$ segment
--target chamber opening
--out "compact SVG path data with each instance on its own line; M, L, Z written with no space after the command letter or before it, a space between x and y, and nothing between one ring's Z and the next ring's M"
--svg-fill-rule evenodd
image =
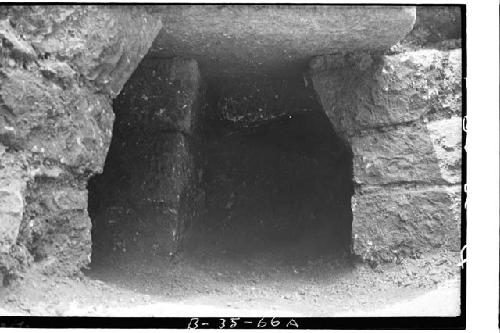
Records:
M352 223L351 198L353 193L352 172L352 153L347 145L337 136L316 95L303 76L289 73L286 77L250 77L221 80L210 78L202 83L192 83L200 78L189 71L189 62L157 59L146 57L114 102L115 120L112 141L103 172L89 180L89 211L92 221L92 261L90 274L140 288L162 288L157 278L147 274L153 270L174 280L181 276L194 274L198 285L200 272L218 270L230 275L245 271L257 274L273 271L278 266L293 268L333 262L340 258L349 261ZM176 111L188 108L191 113L188 119ZM190 284L183 277L178 286Z
M301 78L274 81L281 89L273 89L273 83L258 87L255 83L251 84L261 91L246 100L233 91L213 88L208 94L212 107L219 109L211 114L225 114L207 121L203 147L204 155L204 186L206 193L206 212L204 221L193 228L191 241L186 242L186 250L204 252L212 250L222 255L235 256L269 253L312 258L316 256L349 253L352 226L351 197L353 193L352 176L352 153L336 134L313 93L305 87ZM267 105L268 114L273 113L273 119L263 121L247 110L262 110L261 105ZM249 88L238 92L248 97ZM266 97L275 101L274 105L266 101ZM229 83L233 87L238 87L237 83ZM240 120L228 122L228 118Z

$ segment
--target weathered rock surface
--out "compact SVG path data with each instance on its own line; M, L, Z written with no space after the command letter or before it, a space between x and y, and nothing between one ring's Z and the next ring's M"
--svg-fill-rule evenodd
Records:
M17 34L19 43L32 46L37 56L43 59L57 59L73 68L82 81L113 97L117 95L144 55L148 50L161 27L158 17L147 12L144 7L130 6L19 6L6 8L1 14L7 17Z
M28 193L25 199L27 204L25 212L26 216L17 242L27 245L29 251L35 262L40 262L42 267L48 272L65 275L70 274L75 270L89 263L90 248L91 244L90 233L91 221L87 214L87 198L86 181L72 178L69 174L58 179L36 178L34 182L28 186Z
M111 138L111 130L114 117L108 96L94 93L89 89L77 86L77 81L73 78L73 87L62 87L47 78L38 70L29 71L18 67L2 68L3 79L1 85L0 95L3 113L0 119L0 143L18 150L26 150L56 164L60 164L74 169L78 174L87 170L91 172L101 172L104 160Z
M451 184L458 184L461 182L462 154L462 118L458 116L454 116L452 117L434 121L427 123L426 126L434 147L434 153L438 161L438 164L440 168L440 175L443 180Z
M310 64L314 86L321 100L325 110L338 132L343 133L346 138L357 135L366 130L410 123L423 118L431 119L461 115L461 93L461 49L448 52L433 50L423 50L387 56L369 55L325 56L315 58Z
M284 75L301 72L312 56L357 50L383 50L388 48L406 35L412 28L415 18L415 8L411 6L306 6L282 5L259 6L251 5L222 5L186 6L160 6L156 10L162 14L164 19L164 27L155 42L151 51L156 56L169 58L176 56L197 59L202 72L208 77L233 76L268 73Z
M456 251L460 251L460 207L461 195L459 186L441 188L428 186L415 188L378 188L370 193L356 194L353 198L353 224L354 252L365 260L377 262L384 261L393 262L406 257L416 257L420 254L442 248Z
M317 58L310 64L312 80L326 112L335 128L352 148L354 157L353 174L357 185L353 203L353 229L355 253L370 261L394 261L398 258L444 246L456 250L460 248L460 213L461 149L461 50L446 52L435 50L418 51L386 56L363 54L325 56Z
M0 242L3 252L10 251L9 255L0 256L0 271L7 276L13 275L33 259L51 271L56 266L62 274L74 272L90 261L90 220L87 214L87 198L86 185L88 177L94 173L101 172L111 138L113 118L110 99L117 94L150 46L161 26L161 21L141 8L89 6L7 6L0 9L0 34L2 41L0 60L0 145L5 148L2 156L1 187L5 204L0 215Z
M354 157L355 182L361 185L379 185L410 182L435 184L443 182L433 144L428 131L424 126L415 125L398 127L385 132L377 131L371 134L350 138Z

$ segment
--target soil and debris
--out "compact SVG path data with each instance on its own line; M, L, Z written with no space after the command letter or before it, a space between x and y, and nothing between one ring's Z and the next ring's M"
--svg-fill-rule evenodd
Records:
M9 288L0 290L0 311L2 315L125 316L305 316L384 315L459 315L459 253L448 253L405 260L400 264L386 265L375 270L364 264L354 263L348 258L318 257L314 258L291 258L282 254L256 253L253 257L241 258L214 257L208 258L187 258L176 263L159 257L148 258L124 256L94 269L86 275L76 277L58 277L44 275L33 270Z

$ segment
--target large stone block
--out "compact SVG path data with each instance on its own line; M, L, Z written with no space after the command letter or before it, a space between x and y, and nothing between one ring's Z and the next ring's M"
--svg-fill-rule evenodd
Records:
M378 128L417 121L424 118L435 119L461 115L461 87L461 49L446 52L435 50L423 50L379 57L370 55L326 56L315 58L311 63L311 73L314 86L328 115L336 129L347 136L355 136L367 129Z
M444 183L447 179L443 179L431 136L429 132L425 126L416 125L399 127L385 132L374 132L370 134L351 138L351 142L354 159L353 167L354 179L359 185L401 184L414 182L421 183Z
M217 5L191 6L166 6L157 10L162 12L165 24L154 43L152 49L153 54L163 57L180 56L197 60L203 72L209 77L237 77L259 74L284 75L301 70L313 55L330 54L340 51L387 49L405 36L412 28L415 18L415 6L340 6L266 5L262 6L226 4L222 6Z
M413 189L407 188L375 188L369 193L358 193L353 198L353 231L354 252L365 260L377 262L384 261L395 261L399 258L416 255L444 248L456 251L460 250L460 211L461 193L460 186L434 188L430 187Z
M457 184L461 182L461 175L462 157L461 153L462 133L462 124L460 116L433 121L419 125L407 126L400 126L384 131L373 131L369 134L351 137L350 142L353 153L354 163L353 167L354 179L359 185L402 184L408 183Z
M110 245L112 250L118 248L142 251L153 243L159 244L164 254L174 253L179 245L188 224L195 219L203 206L202 193L199 185L201 169L197 162L199 153L196 142L203 116L204 99L202 83L196 61L177 58L172 59L146 58L141 63L114 102L114 110L117 116L114 128L113 137L104 172L92 181L90 187L94 199L91 204L93 214L95 214L93 236L98 248L107 249ZM138 237L142 239L141 244L132 239Z
M126 132L114 137L105 171L92 182L90 188L96 201L92 203L92 214L94 214L94 246L100 249L115 250L120 249L128 251L161 251L162 255L168 255L176 252L190 224L197 219L203 208L204 202L203 192L199 185L201 173L199 167L196 145L189 136L176 132L155 132L145 133L140 130Z
M201 82L200 75L196 61L177 58L172 59L156 58L146 58L140 64L125 86L122 92L114 102L114 109L118 116L118 126L123 127L124 132L128 127L142 128L146 131L154 131L159 129L189 133L193 133L198 125L201 117L203 98L201 88Z

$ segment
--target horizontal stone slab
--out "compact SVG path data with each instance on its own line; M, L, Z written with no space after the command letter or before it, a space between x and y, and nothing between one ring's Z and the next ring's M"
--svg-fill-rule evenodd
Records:
M284 74L304 68L311 56L322 54L330 54L338 51L383 49L387 49L405 36L412 28L415 18L415 8L411 6L351 6L267 5L260 6L250 5L188 5L159 7L155 8L163 17L164 25L153 45L151 52L155 55L168 58L178 56L195 59L199 62L202 72L209 76L235 76L249 74L278 73Z
M461 190L459 185L450 187L430 187L418 189L390 188L378 188L370 194L357 194L352 198L353 220L352 234L353 233L354 252L365 260L372 261L394 261L399 258L411 256L432 251L437 249L444 248L456 251L460 250L461 200Z

